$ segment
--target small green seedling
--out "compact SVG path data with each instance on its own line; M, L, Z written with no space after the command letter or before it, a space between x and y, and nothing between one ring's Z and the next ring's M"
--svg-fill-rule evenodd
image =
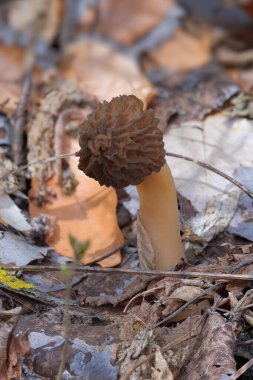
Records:
M81 241L77 239L73 236L70 233L69 237L69 241L72 248L73 249L76 263L80 263L80 262L84 257L86 253L86 252L90 245L90 241L89 240Z

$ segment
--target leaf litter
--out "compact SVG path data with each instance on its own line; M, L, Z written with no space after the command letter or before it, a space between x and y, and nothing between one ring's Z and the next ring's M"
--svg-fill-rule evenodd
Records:
M1 116L7 119L8 128L0 135L1 157L0 173L5 179L1 181L0 210L0 254L1 266L17 264L20 270L6 273L22 283L32 284L33 288L14 289L0 278L1 305L0 316L2 378L56 378L64 350L64 341L68 342L62 378L113 379L222 379L237 378L236 367L241 367L242 379L251 373L252 342L251 329L253 321L251 281L223 281L155 276L149 277L136 274L72 273L70 299L64 299L67 286L62 271L44 271L42 266L67 263L69 269L76 257L69 243L69 234L82 241L90 240L90 247L83 261L95 265L135 269L139 266L136 243L136 217L139 204L134 187L126 189L128 196L122 197L112 189L100 188L78 170L76 157L66 157L56 163L33 163L66 153L74 153L79 149L77 141L79 125L99 101L110 100L115 96L133 94L143 100L146 108L154 108L162 129L167 150L204 162L237 179L252 190L252 69L250 32L244 29L243 19L252 27L250 7L219 4L222 10L215 21L213 1L206 5L208 11L197 1L195 6L186 0L176 5L173 1L145 2L103 0L91 2L88 8L82 0L70 7L55 0L52 7L38 1L18 0L4 6L5 18L1 27L4 31L0 59L2 92L0 98ZM168 157L176 183L181 215L182 233L188 262L181 263L176 270L197 272L252 274L252 200L222 177L181 159ZM25 112L24 136L26 141L23 164L28 163L28 171L17 170L11 158L11 136L15 135L16 109L22 94L22 81L31 40L37 55L30 102ZM30 271L22 272L22 266L33 262L41 269L39 273ZM70 321L69 334L66 338L65 309L67 304ZM124 236L125 247L112 255L113 249L122 245ZM99 260L108 252L109 258ZM230 18L233 27L227 25Z

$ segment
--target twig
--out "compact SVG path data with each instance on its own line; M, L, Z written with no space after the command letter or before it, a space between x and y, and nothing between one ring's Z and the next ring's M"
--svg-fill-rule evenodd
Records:
M127 313L126 312L134 300L142 296L144 296L154 293L154 291L164 289L165 287L165 285L160 285L162 286L158 286L151 289L149 289L137 294L129 300L129 301L125 307L123 311L123 313Z
M24 126L26 118L26 110L28 103L29 97L31 92L32 80L32 69L25 74L23 84L21 96L16 112L16 121L14 131L12 151L13 151L13 156L15 164L19 166L22 161L23 136L24 130Z
M125 244L124 244L120 246L119 246L105 254L104 255L97 258L87 263L86 266L92 266L109 257L116 253L125 247Z
M64 15L61 29L59 38L60 46L63 49L65 45L68 41L71 35L76 19L76 6L77 1L75 0L64 0Z
M88 267L84 265L78 265L73 267L73 270L79 272L93 273L116 274L125 274L160 277L161 276L166 276L178 278L206 278L216 280L235 281L233 280L248 281L253 281L253 275L242 275L221 273L199 272L177 272L169 271L147 270L138 270L123 268L110 268ZM1 265L1 268L6 270L13 271L36 271L34 272L42 271L46 272L53 271L60 271L62 267L59 265L50 266L36 265L27 265L23 266L13 265ZM101 260L101 258L98 259Z
M63 312L64 318L64 341L63 348L61 356L61 360L60 364L56 378L56 380L60 380L62 379L62 375L65 369L67 357L68 347L69 343L70 327L71 324L69 312L69 302L71 299L71 289L70 276L68 276L68 278L66 282L65 297L64 298L65 300Z
M242 341L238 341L237 340L236 345L246 345L253 344L253 339L249 339L251 340Z
M193 163L211 171L224 178L228 181L232 183L239 188L244 192L251 198L253 199L253 192L241 183L232 177L231 177L219 170L209 165L197 160L195 160L189 157L176 154L168 152L166 152L166 155L169 156L185 160ZM10 175L17 174L33 165L40 164L38 163L44 164L67 157L75 156L77 154L72 152L72 153L61 154L61 155L50 157L46 159L41 159L19 167L16 169L12 170L8 172L2 176L0 176L0 180L4 180L10 176Z
M233 376L228 379L230 380L236 380L244 373L253 365L253 358L251 358L248 362L243 365L240 369L236 371L234 375L231 375Z
M172 157L179 158L187 161L192 162L199 166L209 170L222 177L232 183L239 188L244 192L251 198L253 199L253 192L238 181L232 177L224 173L218 169L210 165L200 161L192 159L192 158L178 154L173 153L169 152L166 152L166 155Z
M58 157L62 154L63 144L64 130L64 126L69 122L75 120L80 120L80 122L84 120L86 115L84 110L76 108L69 108L61 113L58 118L55 124L54 150L55 156ZM61 160L56 160L55 167L55 172L57 177L58 183L60 186L62 183L62 164Z
M192 299L188 301L172 313L170 314L165 318L159 322L155 324L152 328L155 328L167 322L173 318L187 308L191 304L201 300L203 297L212 291L216 289L222 285L222 283L216 283L216 284L202 291L201 294L200 294L196 296Z
M10 175L17 174L21 174L19 173L27 169L31 166L39 164L44 164L55 161L56 160L60 160L63 158L68 157L75 156L75 153L66 153L58 156L53 156L45 159L41 159L18 167L18 168L11 170L4 174L5 175L0 176L0 180L4 180L8 178Z
M176 310L154 326L155 327L169 321L181 312L187 308L191 304L196 302L201 299L206 291L208 292L215 289L215 288L220 286L225 283L225 281L221 281L210 287L205 291L203 291L200 295L195 297L184 304L178 309ZM226 270L228 276L238 276L236 275L230 274L232 273L244 266L249 264L253 262L253 257L252 257L241 261L241 263L234 265L230 267Z

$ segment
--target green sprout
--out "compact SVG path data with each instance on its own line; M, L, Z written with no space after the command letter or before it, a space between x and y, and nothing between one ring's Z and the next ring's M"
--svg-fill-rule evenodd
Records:
M80 262L84 257L90 245L90 241L89 240L81 241L77 239L73 236L70 233L69 237L69 241L74 253L76 263L80 263Z

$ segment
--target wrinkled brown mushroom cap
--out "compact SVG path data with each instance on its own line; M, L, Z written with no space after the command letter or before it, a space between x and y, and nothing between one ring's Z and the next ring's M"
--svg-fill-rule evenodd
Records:
M165 153L162 133L157 127L158 119L154 117L154 110L143 111L143 101L132 95L124 95L112 99L109 103L105 101L98 106L88 117L81 127L79 142L81 149L76 155L80 157L79 162L79 168L87 175L97 180L101 185L112 186L116 188L121 188L130 184L136 185L142 182L145 177L153 172L158 172L165 163Z

